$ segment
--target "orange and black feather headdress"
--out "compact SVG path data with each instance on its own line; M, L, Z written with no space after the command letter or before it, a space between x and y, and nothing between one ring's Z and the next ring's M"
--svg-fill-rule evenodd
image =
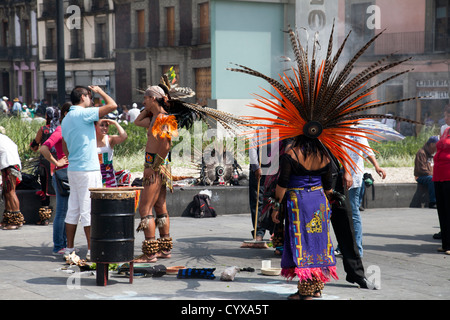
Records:
M227 68L231 71L244 73L264 79L273 87L275 94L263 89L267 96L255 95L257 103L253 103L248 106L268 112L272 117L247 116L245 119L258 123L270 121L272 124L257 124L257 126L267 128L269 133L265 135L259 135L258 145L262 145L289 138L305 135L311 138L317 138L337 159L353 168L356 166L348 154L347 150L367 152L365 146L347 137L350 136L361 136L362 133L377 136L376 132L356 127L359 120L387 118L419 124L415 121L395 116L389 116L382 114L361 114L361 112L383 106L413 100L421 97L415 97L385 102L377 100L366 101L365 99L373 93L375 88L412 70L398 72L384 80L366 88L368 81L376 76L409 60L410 58L383 65L392 55L384 57L351 78L351 73L357 60L375 41L384 31L380 32L364 45L344 66L340 72L336 70L340 58L350 33L346 37L334 56L332 56L334 25L333 25L325 58L322 62L317 61L317 40L314 40L312 56L309 63L308 48L302 47L298 35L290 27L288 31L297 66L292 68L293 76L289 77L284 73L278 81L259 72L245 66L239 65L235 68ZM256 133L255 129L245 134ZM250 127L255 125L245 124Z

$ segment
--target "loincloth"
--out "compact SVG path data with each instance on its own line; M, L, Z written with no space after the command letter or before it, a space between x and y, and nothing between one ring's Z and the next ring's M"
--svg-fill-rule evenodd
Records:
M165 159L158 155L158 154L146 152L145 159L144 167L152 169L155 172L148 176L144 174L143 181L143 186L148 186L157 182L157 179L161 179L162 185L166 185L173 193L173 183L170 164L167 157Z
M15 165L2 169L1 172L3 184L2 185L3 195L6 193L10 192L15 189L17 185L21 182L22 178L22 176L20 168L18 165Z

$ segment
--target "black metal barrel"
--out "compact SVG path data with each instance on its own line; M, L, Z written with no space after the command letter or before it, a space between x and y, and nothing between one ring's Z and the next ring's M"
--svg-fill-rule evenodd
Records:
M99 188L97 189L90 189L91 193L91 261L98 263L109 263L128 262L134 259L134 227L135 205L136 191L127 189L117 188Z
M91 195L91 261L97 263L96 274L96 281L98 286L106 286L108 279L108 267L110 263L126 262L130 262L130 283L133 283L134 233L134 223L136 196L141 188L129 187L131 188L94 188L90 189Z

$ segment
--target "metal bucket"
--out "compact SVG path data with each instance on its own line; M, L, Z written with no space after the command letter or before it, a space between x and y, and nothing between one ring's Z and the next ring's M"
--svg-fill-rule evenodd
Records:
M135 207L136 191L131 188L98 188L96 189L90 189L91 193L91 261L98 263L110 263L127 262L133 260L134 250L134 227Z

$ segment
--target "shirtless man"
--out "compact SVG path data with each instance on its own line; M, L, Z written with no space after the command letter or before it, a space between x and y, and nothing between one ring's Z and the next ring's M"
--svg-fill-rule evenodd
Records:
M2 197L4 198L5 206L5 210L3 214L3 219L0 225L4 230L15 230L20 228L25 223L23 215L20 210L20 203L16 193L16 185L19 184L22 179L21 168L21 162L18 151L17 145L7 136L1 133L0 134L0 168L2 179Z
M134 122L138 126L144 127L148 129L145 159L145 165L143 181L143 190L141 194L139 206L139 213L141 217L141 221L137 231L144 231L145 237L142 246L143 255L135 259L135 262L156 262L158 258L170 258L173 243L169 233L170 227L170 223L166 205L166 185L172 192L172 178L169 164L167 158L171 145L171 136L177 134L177 125L174 116L169 116L162 106L167 102L167 97L162 89L158 86L151 86L145 91L143 104L145 108L139 115ZM160 238L156 240L155 236L156 226L158 226ZM155 208L156 218L155 220L151 209Z

